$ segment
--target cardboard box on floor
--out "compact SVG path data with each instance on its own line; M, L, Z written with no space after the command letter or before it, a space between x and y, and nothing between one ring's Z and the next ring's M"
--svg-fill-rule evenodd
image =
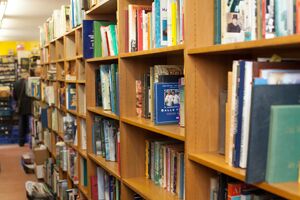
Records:
M48 159L49 155L49 153L47 149L40 149L36 148L33 150L34 156L34 161L36 165L43 165L46 160Z

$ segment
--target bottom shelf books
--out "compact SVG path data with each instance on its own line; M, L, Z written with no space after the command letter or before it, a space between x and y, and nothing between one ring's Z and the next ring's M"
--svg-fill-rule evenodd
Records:
M146 177L150 179L157 185L161 187L174 194L177 194L181 200L184 196L184 167L185 169L184 160L184 144L173 141L156 141L146 140L146 151L145 149L146 157L145 170Z
M283 198L276 196L272 194L259 189L253 186L234 179L228 176L223 174L219 174L218 176L212 177L211 176L210 183L210 200L227 200L225 199L232 200L236 199L251 200L283 200Z
M109 174L103 169L101 167L97 167L96 170L97 172L95 176L91 176L90 178L91 184L92 200L104 199L109 200L120 200L120 190L121 190L120 186L120 182L113 176Z

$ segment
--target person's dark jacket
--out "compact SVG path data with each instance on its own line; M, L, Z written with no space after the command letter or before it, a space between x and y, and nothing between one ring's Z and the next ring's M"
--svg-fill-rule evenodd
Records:
M19 114L22 115L31 114L32 108L31 98L26 95L26 80L24 79L19 79L21 80L17 80L14 84L13 96L17 103L18 101L18 99L21 98L20 101L20 110ZM23 86L23 94L21 94L22 88Z

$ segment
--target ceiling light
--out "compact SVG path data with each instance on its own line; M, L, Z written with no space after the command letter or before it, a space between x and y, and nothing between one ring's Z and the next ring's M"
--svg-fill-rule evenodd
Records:
M5 11L7 6L7 0L0 0L0 28L1 28L4 15L5 15Z

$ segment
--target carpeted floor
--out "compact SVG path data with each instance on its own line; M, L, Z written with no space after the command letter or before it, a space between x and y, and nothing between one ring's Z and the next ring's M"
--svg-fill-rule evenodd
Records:
M27 199L25 193L25 182L28 180L36 180L35 175L33 174L26 174L23 169L21 165L21 155L27 152L31 152L28 146L22 147L17 146L19 145L0 145L0 163L1 167L0 178L0 200L23 200Z

